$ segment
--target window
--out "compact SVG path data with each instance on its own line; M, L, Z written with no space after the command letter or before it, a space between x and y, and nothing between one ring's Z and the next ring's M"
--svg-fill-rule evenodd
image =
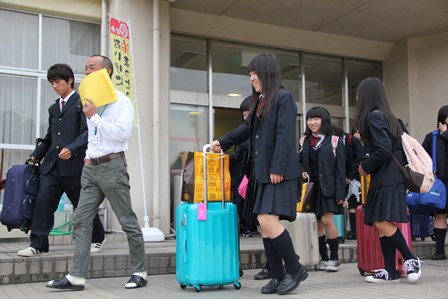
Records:
M207 93L207 43L206 39L187 37L176 35L172 35L171 42L171 53L170 88L174 90L188 91L202 93Z
M84 75L84 63L90 55L100 52L100 25L35 14L0 9L0 61L0 148L2 155L2 174L12 165L23 163L34 148L34 141L36 137L43 137L48 127L48 108L58 97L47 81L46 76L47 68L56 63L68 63L77 75ZM42 31L42 38L38 35Z
M361 81L368 77L372 77L372 76L376 77L381 78L381 63L377 62L366 61L350 59L347 59L347 71L348 87L349 107L356 107L356 91L357 87Z
M227 101L237 100L238 104L247 96L252 95L252 89L249 82L248 70L248 66L251 60L260 54L265 53L273 54L278 60L281 67L284 87L291 92L297 101L300 97L298 84L300 71L299 62L299 52L269 48L265 47L218 41L212 40L212 58L213 80L213 94L217 96L237 96L238 98L231 99L227 98Z
M343 105L342 92L342 59L340 58L322 55L310 54L305 54L304 57L305 79L306 80L305 87L306 103L314 103L320 105L332 105L341 106Z

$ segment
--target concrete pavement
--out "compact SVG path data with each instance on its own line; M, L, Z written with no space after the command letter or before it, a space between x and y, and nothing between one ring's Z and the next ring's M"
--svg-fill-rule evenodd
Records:
M262 298L276 298L277 295L262 295L259 290L267 281L253 281L253 276L259 269L245 270L240 282L242 286L240 290L235 290L231 284L221 287L204 287L199 294L191 286L181 290L174 274L150 276L148 286L140 289L130 290L123 289L128 277L92 279L87 280L85 291L71 292L65 291L61 292L46 288L44 282L22 284L0 285L0 298L6 299L39 298L106 298L110 299L117 298L155 298L159 299L168 298L212 298L220 299L264 297ZM301 284L297 290L289 294L287 298L420 298L448 298L448 261L436 261L426 260L422 261L423 270L421 279L415 283L411 284L407 282L406 278L402 278L400 283L394 284L367 284L359 273L355 263L346 263L342 264L339 272L333 273L311 271L307 280Z

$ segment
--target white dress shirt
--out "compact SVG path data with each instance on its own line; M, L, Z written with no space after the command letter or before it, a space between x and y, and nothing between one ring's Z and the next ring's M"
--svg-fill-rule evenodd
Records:
M88 130L88 146L85 159L98 158L110 154L128 150L128 140L131 135L134 117L134 109L133 104L127 96L119 90L115 89L118 99L118 100L105 106L97 107L97 113L87 120Z
M74 90L64 98L60 97L59 105L60 107L60 111L62 111L62 101L66 102L65 103L64 105L66 105L69 99L75 92Z

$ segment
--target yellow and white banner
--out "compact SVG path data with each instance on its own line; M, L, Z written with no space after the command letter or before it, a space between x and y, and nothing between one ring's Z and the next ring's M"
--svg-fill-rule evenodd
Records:
M122 22L114 18L110 18L110 41L111 53L110 57L114 67L114 72L111 80L114 82L114 86L125 94L134 102L135 100L135 88L134 83L133 60L131 50L130 28L126 22Z

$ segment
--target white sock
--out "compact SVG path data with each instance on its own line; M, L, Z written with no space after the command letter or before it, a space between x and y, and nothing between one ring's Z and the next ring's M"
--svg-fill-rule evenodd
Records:
M67 274L66 277L69 282L73 285L84 285L86 281L86 279L84 278L73 276L69 274Z
M132 274L135 275L142 277L144 279L146 279L147 275L147 272L145 271L143 272L137 272ZM125 287L130 288L136 287L136 284L132 282L131 283L127 283L125 286Z

